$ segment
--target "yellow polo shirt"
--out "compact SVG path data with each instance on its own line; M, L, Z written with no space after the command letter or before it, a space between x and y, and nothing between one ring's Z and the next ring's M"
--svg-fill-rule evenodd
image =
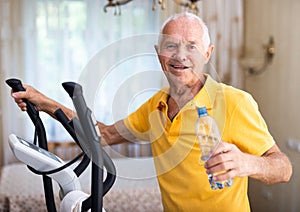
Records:
M196 137L195 124L198 117L194 106L206 106L209 114L214 117L219 127L222 138L222 141L235 144L241 151L255 155L261 155L274 145L275 143L267 128L266 124L258 109L257 105L253 98L248 93L223 84L215 81L208 75L204 86L194 98L184 106L171 122L167 116L168 104L167 106L168 89L163 89L157 93L145 103L135 112L129 115L124 121L126 126L137 138L151 142L152 150L155 163L156 171L161 192L163 205L165 211L206 211L210 212L221 211L239 212L244 211L250 211L249 201L247 195L248 177L240 178L236 177L231 187L220 190L212 190L209 185L208 178L203 163L199 162L200 152L199 145Z

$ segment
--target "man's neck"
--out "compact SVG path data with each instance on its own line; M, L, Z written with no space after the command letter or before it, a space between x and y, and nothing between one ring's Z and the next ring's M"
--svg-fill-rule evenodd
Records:
M178 112L183 108L186 103L193 99L196 94L200 91L203 86L206 79L203 76L203 80L199 80L191 86L184 85L180 86L171 86L170 88L170 92L168 100L168 105L169 109L168 111L168 115L171 121L174 118Z
M203 86L205 82L206 79L203 75L203 78L198 80L194 83L191 85L181 85L177 84L170 87L170 98L171 98L177 103L180 108L193 98L201 89Z

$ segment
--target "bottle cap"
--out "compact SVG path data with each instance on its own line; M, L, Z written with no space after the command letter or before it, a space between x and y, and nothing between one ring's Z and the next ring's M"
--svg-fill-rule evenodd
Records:
M198 107L196 108L198 113L198 117L207 116L208 114L205 106L201 107Z

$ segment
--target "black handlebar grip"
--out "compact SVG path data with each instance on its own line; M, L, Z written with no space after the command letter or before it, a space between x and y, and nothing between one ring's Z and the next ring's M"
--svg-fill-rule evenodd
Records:
M22 84L22 83L19 79L11 78L12 79L7 79L6 82L13 90L15 92L21 91L25 91L25 89Z
M73 82L66 82L62 83L63 88L64 88L71 98L73 98L74 93L75 89L75 87L79 86L77 83Z
M32 119L33 123L36 123L36 121L38 118L38 112L35 107L35 105L26 99L23 99L23 100L26 104L28 109L27 112L31 119ZM25 91L26 91L22 84L22 83L19 79L11 78L12 79L7 79L6 82L13 90L14 92Z

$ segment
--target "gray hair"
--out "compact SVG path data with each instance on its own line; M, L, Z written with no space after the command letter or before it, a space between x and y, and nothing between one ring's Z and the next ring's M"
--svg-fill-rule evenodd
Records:
M181 13L175 14L169 17L162 25L162 26L160 30L160 34L162 35L163 30L168 23L173 20L175 20L181 17L186 17L190 20L197 20L201 27L203 31L202 41L204 46L205 50L207 50L210 44L210 38L207 26L203 20L199 17L196 15L192 13L187 12L183 12Z

